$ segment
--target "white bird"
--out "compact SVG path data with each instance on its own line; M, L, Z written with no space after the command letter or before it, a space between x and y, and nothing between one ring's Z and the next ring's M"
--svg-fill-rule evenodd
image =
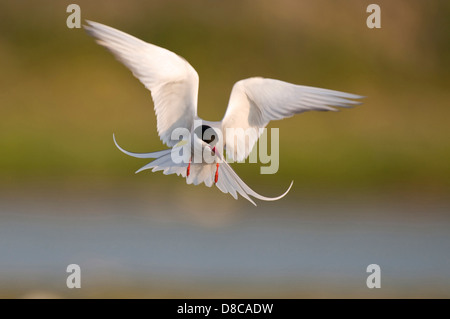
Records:
M218 122L204 121L197 116L197 103L199 80L197 72L185 59L168 50L146 42L116 29L96 22L88 21L85 28L90 35L96 38L96 42L106 48L138 78L151 93L157 120L157 131L161 139L170 149L149 153L132 153L125 150L118 145L113 134L114 143L125 154L138 158L151 158L156 159L136 172L148 169L155 171L162 170L164 174L176 174L186 178L187 183L196 185L203 183L210 188L214 183L223 193L229 193L237 200L237 193L256 205L250 196L267 201L277 200L285 196L293 185L292 181L286 192L280 196L271 198L260 195L244 183L228 164L222 151L225 149L228 158L239 161L246 159L257 141L264 127L272 120L279 120L307 111L337 111L333 107L350 107L361 103L350 99L359 99L363 96L326 89L297 85L273 79L255 77L241 80L234 84L224 118ZM226 133L221 137L217 132L225 132L230 128L241 128L248 133L248 142L226 140ZM188 144L192 150L187 160L175 161L173 157L174 150L178 151ZM212 154L213 162L202 161L198 162L192 161L195 149ZM183 129L192 133L188 140L179 136L172 137L176 129ZM205 138L205 132L210 132L209 138Z

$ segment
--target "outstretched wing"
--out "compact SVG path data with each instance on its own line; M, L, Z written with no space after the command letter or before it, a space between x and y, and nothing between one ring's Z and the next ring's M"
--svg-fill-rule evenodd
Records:
M279 120L300 113L313 110L318 111L338 111L331 106L340 107L350 107L361 103L352 99L361 99L362 96L331 90L292 84L278 80L255 77L242 80L235 83L232 90L226 113L222 121L222 129L225 139L225 145L228 157L234 160L241 161L247 158L263 129L271 120ZM247 138L239 139L236 133L233 140L227 139L227 129L241 129Z
M141 81L151 92L154 103L154 107L157 118L157 130L162 141L170 147L174 146L179 141L170 139L172 131L177 128L184 128L191 130L192 124L197 112L197 103L199 79L196 71L186 60L169 50L150 44L118 30L96 22L87 21L88 25L84 26L88 33L97 39L97 43L105 47L114 54L116 58L132 71L133 75Z

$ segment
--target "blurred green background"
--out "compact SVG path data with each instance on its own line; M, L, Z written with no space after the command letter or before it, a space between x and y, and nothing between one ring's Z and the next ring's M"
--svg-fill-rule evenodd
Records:
M443 1L375 1L381 7L382 29L369 29L366 25L366 6L374 1L344 0L288 1L186 1L77 1L81 8L81 17L106 24L177 53L188 60L200 75L199 116L209 120L220 120L224 114L232 86L238 80L253 76L269 77L299 84L328 88L367 96L362 106L336 113L309 112L286 120L271 123L269 127L280 127L280 171L274 175L259 175L259 164L235 164L234 168L251 187L269 197L281 193L293 178L295 184L280 210L275 203L259 203L268 214L276 212L281 220L286 212L302 214L299 203L313 203L308 207L314 212L314 203L328 203L326 211L331 214L347 211L348 204L356 201L363 207L393 201L407 207L437 208L431 216L447 219L450 185L449 64L450 3ZM188 186L182 178L148 172L133 174L145 162L125 156L115 148L111 137L114 131L121 146L130 151L148 152L164 148L156 134L156 122L150 94L128 71L81 29L68 29L66 8L70 1L3 1L0 5L0 186L4 219L15 219L15 208L35 217L33 208L37 202L51 203L41 209L59 216L63 206L70 213L70 205L81 214L98 213L96 199L110 204L110 198L122 199L117 203L146 202L140 214L165 214L175 210L174 221L186 220L183 210L189 210L193 223L235 226L228 218L242 215L251 220L258 218L258 211L242 199L237 201L215 189ZM26 279L20 286L4 284L1 293L5 296L23 296L27 283ZM161 296L157 291L150 293L117 293L117 296ZM281 287L277 296L309 296L308 292L299 295ZM199 296L180 289L168 296ZM409 221L408 209L399 209L394 212ZM183 204L169 209L165 205L175 199ZM12 234L7 251L15 250L15 239ZM347 296L330 292L311 296ZM132 209L124 208L123 215L133 215ZM211 211L200 213L206 203ZM325 213L316 218L326 220L329 214ZM3 255L5 265L14 265ZM90 296L102 296L93 289ZM223 212L215 214L210 205ZM13 272L5 271L6 277L11 277Z

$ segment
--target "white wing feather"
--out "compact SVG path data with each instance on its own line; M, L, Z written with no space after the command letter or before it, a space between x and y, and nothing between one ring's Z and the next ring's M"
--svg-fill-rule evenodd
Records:
M96 22L87 21L88 25L84 26L88 33L97 39L97 43L105 47L114 54L116 58L132 71L133 75L141 81L151 92L154 103L154 107L157 118L157 130L162 141L170 147L175 145L178 141L171 139L171 133L176 128L186 128L191 131L193 120L197 113L197 103L199 79L196 71L185 59L168 50L145 42L137 38L118 30Z
M228 128L243 128L250 141L241 143L234 141L224 140L228 157L238 161L243 161L248 156L259 137L264 127L272 120L278 120L292 116L296 114L311 110L320 111L338 111L331 106L342 107L349 107L360 104L361 102L350 100L362 98L362 96L331 90L292 84L278 80L255 77L236 82L232 90L227 110L222 121L222 130L226 140L226 132Z

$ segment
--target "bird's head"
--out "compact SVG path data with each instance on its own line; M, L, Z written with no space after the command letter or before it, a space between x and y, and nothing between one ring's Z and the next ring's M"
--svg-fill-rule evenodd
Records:
M219 137L219 136L217 132L210 126L204 124L197 126L194 130L194 134L200 139L206 143L212 146L213 146L218 143Z

